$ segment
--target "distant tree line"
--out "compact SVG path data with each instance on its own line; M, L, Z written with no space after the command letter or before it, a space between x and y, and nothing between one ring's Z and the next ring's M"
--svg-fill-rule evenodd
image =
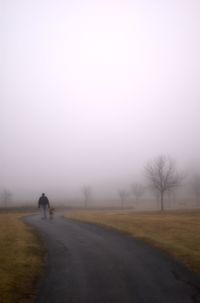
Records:
M166 208L166 196L168 201L175 196L175 191L182 185L184 180L189 176L184 173L177 170L176 163L170 156L160 155L151 160L147 164L144 168L144 175L146 179L146 185L139 182L135 182L131 184L129 191L125 188L118 189L117 193L120 203L120 208L124 210L127 206L127 202L130 197L134 197L134 205L138 206L146 192L150 190L154 195L157 199L159 203L159 207L160 211L164 211ZM190 176L188 184L190 188L187 188L193 196L195 200L195 206L200 208L200 172ZM91 186L85 184L81 189L83 200L83 207L87 209L92 206L92 198L93 198ZM13 197L12 192L8 189L3 189L0 193L0 206L4 208L11 206L12 199Z
M160 211L164 211L166 208L165 202L167 196L168 200L175 196L175 192L178 187L180 187L187 176L188 175L177 170L176 163L170 156L160 155L151 160L147 164L144 168L144 175L147 181L146 185L136 182L132 184L130 190L124 188L120 188L117 193L120 201L120 205L121 209L126 208L126 202L129 197L133 196L135 205L138 205L142 197L143 197L147 190L151 190L157 198L159 202L159 207ZM195 199L197 207L200 207L200 174L196 174L191 178L190 185L190 189ZM88 208L92 201L92 191L91 187L87 185L82 188L82 192L84 200L84 207Z
M12 200L12 192L10 190L6 189L4 189L0 194L0 198L1 206L4 208L8 208L6 207L10 206L10 204Z
M167 194L169 200L169 197L174 196L177 188L181 186L184 180L187 176L186 174L177 170L175 161L171 157L163 155L161 155L148 162L144 169L144 174L148 183L147 182L147 187L139 183L133 183L131 187L131 194L135 197L135 201L137 204L145 193L147 189L150 189L157 197L159 201L159 209L164 212L165 208L165 198ZM196 206L200 208L200 175L196 174L192 179L190 183L190 188L196 201ZM118 193L121 203L121 208L124 208L125 201L129 194L125 189L120 189Z

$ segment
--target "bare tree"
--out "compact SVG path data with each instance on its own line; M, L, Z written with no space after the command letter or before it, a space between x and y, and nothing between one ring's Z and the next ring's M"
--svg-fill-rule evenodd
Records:
M144 195L145 191L145 187L141 184L137 183L133 183L135 184L132 184L131 189L136 201L137 202L138 202L140 198Z
M7 190L9 189L4 189L1 194L1 200L2 204L6 209L8 205L10 203L12 198L12 194L11 191Z
M128 196L129 195L127 191L123 189L122 189L118 191L118 194L120 198L121 203L121 207L123 210L125 203L125 202Z
M159 156L148 164L145 169L146 171L146 175L149 180L151 187L159 193L160 197L160 201L161 211L165 210L164 209L164 196L166 192L174 189L181 185L182 180L184 176L180 174L177 173L175 163L171 158L164 156Z
M91 199L91 190L90 186L85 186L82 188L82 192L84 197L84 207L87 208L88 208L88 204Z

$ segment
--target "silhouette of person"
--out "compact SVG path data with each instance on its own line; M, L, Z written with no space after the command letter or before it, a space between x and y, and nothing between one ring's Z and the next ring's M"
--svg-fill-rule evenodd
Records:
M42 209L43 217L41 218L46 219L47 217L47 208L48 210L50 206L49 201L47 197L43 192L41 196L39 199L38 204L38 208L41 208Z

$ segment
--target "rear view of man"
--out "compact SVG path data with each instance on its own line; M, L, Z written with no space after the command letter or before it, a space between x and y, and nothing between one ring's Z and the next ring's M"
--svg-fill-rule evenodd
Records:
M43 195L39 198L38 205L39 209L41 207L43 213L43 217L41 218L46 219L47 217L47 209L50 207L48 198L46 197L44 193L41 194Z

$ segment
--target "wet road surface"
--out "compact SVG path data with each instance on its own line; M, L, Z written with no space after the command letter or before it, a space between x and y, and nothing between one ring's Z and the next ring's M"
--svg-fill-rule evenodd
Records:
M60 216L55 217L53 220L43 220L37 215L26 218L26 221L37 229L41 234L47 246L48 254L46 268L35 303L196 303L200 302L200 277L191 272L164 254L142 242L126 235L91 224L83 223L65 219Z

